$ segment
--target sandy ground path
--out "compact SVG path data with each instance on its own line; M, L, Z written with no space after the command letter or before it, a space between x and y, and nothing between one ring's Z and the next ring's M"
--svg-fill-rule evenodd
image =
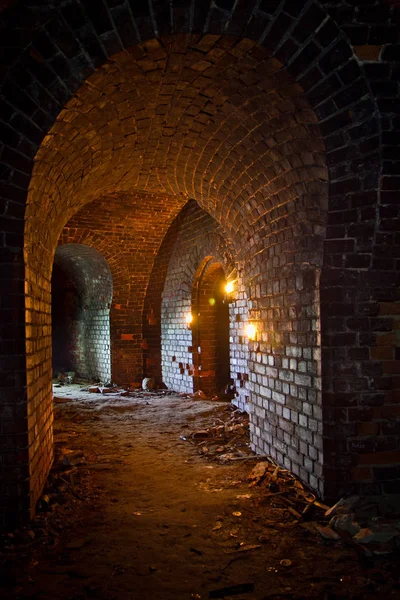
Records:
M181 439L193 431L227 418L230 409L226 403L214 403L171 395L144 394L139 398L94 395L79 391L77 385L57 389L55 435L58 463L63 483L49 492L49 505L37 518L34 540L15 550L8 559L7 587L1 588L4 598L61 600L184 600L194 598L224 597L239 600L334 598L376 598L383 590L387 597L400 597L392 575L396 568L395 563L364 565L353 549L326 542L286 518L284 508L263 507L263 491L256 487L249 489L248 475L255 462L246 461L223 464L199 456L197 447ZM226 596L213 596L220 588L246 584L241 594L238 587Z

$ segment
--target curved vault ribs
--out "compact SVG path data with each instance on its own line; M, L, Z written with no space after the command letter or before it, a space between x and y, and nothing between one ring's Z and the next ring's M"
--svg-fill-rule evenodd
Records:
M285 228L282 219L295 199L315 191L312 183L328 179L322 155L323 143L317 135L316 119L299 89L281 69L280 63L254 44L208 35L208 51L190 45L191 36L181 36L179 42L166 38L163 46L155 40L115 56L88 79L62 112L37 154L27 205L27 232L38 229L38 222L44 225L49 214L59 223L59 231L47 232L42 241L51 252L65 222L85 204L108 194L138 190L181 195L181 206L191 196L224 227L239 248L241 239L260 230L273 234L276 220L281 220L281 231ZM298 201L306 219L307 201Z
M104 296L104 303L110 304L112 299L113 281L110 265L103 255L96 249L84 244L69 243L59 246L55 254L54 263L66 271L74 282L78 291L82 297L87 297L90 302L95 301L100 296ZM86 276L88 271L91 276Z

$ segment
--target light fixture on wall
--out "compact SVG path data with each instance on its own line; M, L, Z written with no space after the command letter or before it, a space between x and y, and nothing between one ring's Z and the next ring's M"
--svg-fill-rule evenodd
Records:
M228 280L225 285L224 288L224 301L227 302L233 302L234 298L233 293L235 289L235 284L236 280Z
M187 313L185 318L187 329L191 329L193 321L193 316L191 312Z
M255 324L253 323L248 323L245 329L245 333L248 339L249 340L254 341L256 337L257 329Z
M231 294L234 290L234 283L236 283L232 280L230 281L228 281L225 286L225 290L226 294Z

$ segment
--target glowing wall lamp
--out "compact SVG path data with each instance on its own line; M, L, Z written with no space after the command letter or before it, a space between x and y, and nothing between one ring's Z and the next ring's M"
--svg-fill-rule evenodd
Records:
M225 286L225 290L226 294L231 294L234 290L234 281L228 281Z
M236 280L228 280L226 284L225 283L224 292L225 292L224 301L228 303L234 301L233 294L235 288L235 284Z
M193 316L191 312L189 313L187 313L185 319L187 328L190 329L191 329L193 321Z
M248 339L249 340L255 340L256 335L257 331L255 324L251 323L249 323L246 327L245 332Z

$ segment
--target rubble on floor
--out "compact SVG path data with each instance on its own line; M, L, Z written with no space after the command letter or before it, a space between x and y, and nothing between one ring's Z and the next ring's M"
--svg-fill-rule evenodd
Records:
M265 492L262 501L264 505L268 503L272 506L285 508L291 516L291 520L311 531L315 531L326 540L337 541L353 546L357 551L369 556L387 554L400 549L400 515L388 510L382 499L354 496L343 498L331 508L318 501L313 493L309 490L292 474L271 461L257 464L249 475L249 487L256 485L260 486Z
M191 536L201 528L200 522L194 524L187 542L192 562L198 560L208 564L211 546L219 549L218 557L225 557L218 577L210 581L207 591L195 590L191 598L239 596L252 591L252 575L256 565L273 583L268 598L325 599L358 600L363 597L380 597L383 589L386 597L395 597L400 585L396 566L400 553L392 554L399 546L400 521L388 508L373 500L354 496L340 500L335 506L327 507L291 473L267 458L254 455L249 447L248 416L231 405L217 404L187 394L183 402L185 418L170 429L171 446L164 443L169 416L164 418L164 425L158 439L151 430L149 439L162 463L173 453L187 457L186 462L200 465L205 477L195 483L188 481L183 484L189 490L191 485L201 495L212 495L211 506L218 506L201 543ZM36 516L28 526L0 538L0 590L23 580L22 564L27 561L33 566L45 552L59 557L50 571L53 577L62 568L72 573L79 572L80 552L94 544L94 533L86 529L86 517L92 513L101 514L107 504L125 507L128 500L124 486L118 488L118 478L126 467L126 454L140 452L131 433L142 429L132 429L134 421L121 419L120 404L124 406L124 419L142 407L143 415L153 409L156 416L172 399L165 397L173 394L165 390L144 391L139 389L118 390L110 399L99 393L84 393L80 401L70 398L70 389L65 386L56 402L55 461ZM149 495L128 511L140 531L141 522L150 519L153 512L156 532L158 517ZM168 531L178 532L182 522L179 516L177 530L160 519L160 540L166 538ZM115 479L110 488L103 488L103 476L108 477L111 470ZM252 565L249 578L238 569L247 562ZM159 567L149 561L149 573L158 572ZM321 551L325 556L324 566L318 564ZM179 448L179 436L184 442L185 451ZM97 588L93 593L96 598L103 598ZM181 405L179 396L175 394L176 407ZM107 406L101 414L94 408ZM225 499L229 493L230 500L215 501L218 497ZM65 567L65 558L73 562ZM358 568L355 582L354 565ZM341 585L344 591L336 594ZM235 577L225 579L228 573ZM381 554L392 553L388 558Z
M76 374L75 372L71 371L60 371L57 376L56 381L56 387L61 387L66 384L71 384L75 382Z
M224 463L237 460L260 460L249 473L249 489L257 485L263 492L259 505L282 509L285 521L288 526L297 524L331 542L340 542L351 546L367 557L392 553L400 548L400 514L388 509L381 499L354 496L341 499L334 507L329 507L319 501L313 492L306 487L289 471L281 468L269 457L260 457L251 452L248 442L249 434L249 416L232 406L227 409L225 419L215 418L213 424L206 429L195 430L180 438L196 446L200 455Z
M214 418L213 425L205 429L196 430L188 434L180 437L181 439L197 446L199 454L207 456L221 462L227 462L239 459L252 459L257 457L250 451L249 438L249 419L248 415L231 405L229 405L220 412L220 416Z

